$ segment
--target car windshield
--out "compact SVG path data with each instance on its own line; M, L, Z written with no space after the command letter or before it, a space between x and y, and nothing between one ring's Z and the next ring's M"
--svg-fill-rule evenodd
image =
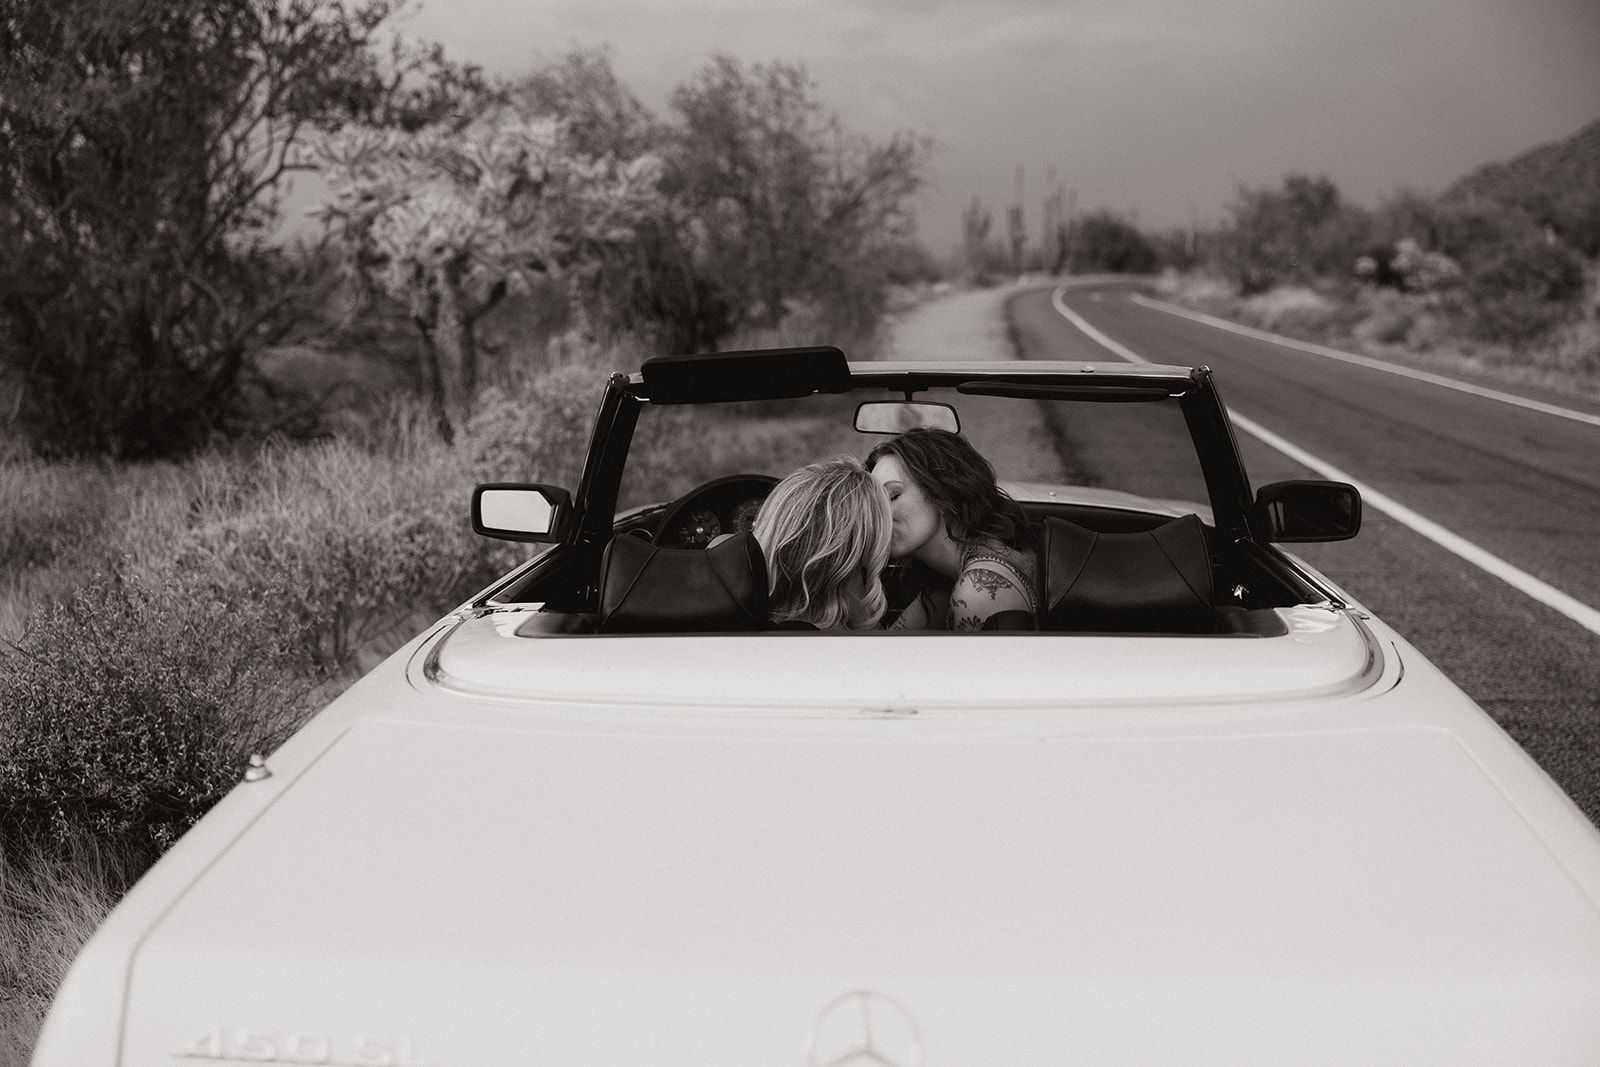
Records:
M1179 403L1175 398L1119 402L977 396L936 388L916 393L917 401L949 404L959 415L962 433L991 461L1001 482L1020 498L1044 499L1048 487L1080 487L1082 499L1111 506L1137 506L1118 494L1210 517L1205 483ZM796 400L700 405L646 406L640 417L618 499L621 511L669 501L711 478L737 473L782 476L807 463L843 454L864 458L886 435L855 431L854 414L860 402L899 399L895 394L857 392L838 395L816 395Z

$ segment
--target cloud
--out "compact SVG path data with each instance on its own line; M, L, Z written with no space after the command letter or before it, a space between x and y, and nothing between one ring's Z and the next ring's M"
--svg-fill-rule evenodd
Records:
M747 62L801 62L852 128L879 138L902 128L933 136L944 148L935 158L938 191L926 203L924 231L937 251L955 239L962 209L974 194L1001 208L1013 197L1016 166L1027 167L1030 200L1042 196L1047 168L1078 190L1080 207L1134 213L1153 226L1217 217L1238 186L1276 184L1286 172L1326 173L1352 198L1371 200L1406 184L1439 188L1469 168L1570 133L1600 114L1600 6L1589 0L1020 0L613 0L424 0L410 30L502 74L515 75L575 47L609 46L618 74L651 108L664 112L671 91L721 52Z

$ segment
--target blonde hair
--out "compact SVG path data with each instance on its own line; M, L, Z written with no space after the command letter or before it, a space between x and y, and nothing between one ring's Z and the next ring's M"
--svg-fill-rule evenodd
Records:
M753 533L766 558L770 594L769 612L773 622L802 621L822 629L874 627L887 606L880 576L888 561L892 513L886 493L859 461L848 455L800 468L780 481L765 499L754 521ZM861 598L851 590L852 579L861 579Z

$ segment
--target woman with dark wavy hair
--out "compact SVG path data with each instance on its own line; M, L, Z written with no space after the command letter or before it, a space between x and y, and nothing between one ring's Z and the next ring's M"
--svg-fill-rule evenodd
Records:
M977 630L996 612L1014 610L1035 613L1036 555L1031 547L1028 520L1021 507L998 486L991 464L960 434L933 428L919 428L906 431L873 449L865 464L888 494L892 512L891 558L918 560L942 579L938 587L923 591L891 624L891 628Z

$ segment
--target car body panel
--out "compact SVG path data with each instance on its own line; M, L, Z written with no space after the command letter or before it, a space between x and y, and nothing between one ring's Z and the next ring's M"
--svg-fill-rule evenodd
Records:
M1383 662L1361 623L1329 607L1280 608L1284 636L1216 635L1201 639L1155 635L1135 639L1091 634L1069 644L1052 634L1016 636L891 633L864 635L758 634L703 637L668 635L628 638L628 657L618 656L616 637L518 635L538 609L505 610L463 621L429 656L430 679L444 690L514 699L525 696L528 673L537 671L542 699L586 705L624 699L656 704L712 708L754 700L766 705L930 708L956 706L969 713L991 705L1060 710L1090 704L1201 706L1272 699L1330 697L1377 685ZM828 641L829 672L849 680L848 686L818 686L817 640ZM904 657L921 664L915 673L883 670L883 662ZM986 679L981 698L971 696L969 680L978 673Z
M1099 514L1111 528L1199 513L1215 548L1270 587L1229 606L1251 624L1218 633L604 633L593 626L593 579L609 536L649 535L665 504L616 513L618 473L642 405L641 374L611 377L583 478L554 543L408 643L312 719L175 845L115 909L68 973L38 1046L34 1067L306 1063L367 1067L491 1067L540 1063L901 1067L964 1063L1597 1063L1600 1053L1600 833L1523 750L1403 638L1313 567L1259 538L1243 472L1209 375L1186 368L1120 367L1098 379L1197 389L1184 415L1207 459L1208 501L1155 500L1103 486L1009 482L1013 495L1040 514ZM851 365L875 389L937 375L1028 378L1023 367ZM1103 374L1100 366L1048 364L1029 380L1048 384Z
M1083 713L904 713L739 706L674 714L598 703L580 714L509 706L466 723L444 716L366 717L341 734L250 827L250 849L220 856L145 938L131 977L129 1063L176 1053L185 1035L241 1031L403 1043L421 1063L512 1063L516 1057L643 1056L661 1063L738 1063L758 1054L780 1060L827 998L859 986L887 991L923 1021L943 1058L989 1050L1026 1063L1095 1050L1110 1017L1132 1048L1175 1049L1195 1040L1225 1052L1246 1032L1255 1051L1299 1059L1309 1027L1348 1058L1367 1048L1517 1052L1590 1000L1600 984L1600 911L1459 737L1394 703L1392 695L1352 699L1309 722L1272 703L1168 713L1089 708ZM1426 798L1419 798L1416 767L1428 767ZM1360 1017L1360 1036L1333 1034Z

